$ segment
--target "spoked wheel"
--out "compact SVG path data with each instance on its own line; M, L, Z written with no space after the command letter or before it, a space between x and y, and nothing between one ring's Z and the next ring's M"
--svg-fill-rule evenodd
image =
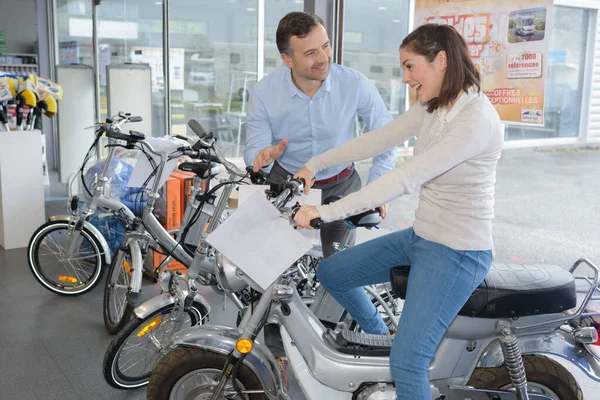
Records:
M85 226L76 236L77 243L72 256L67 254L73 238L69 233L69 221L52 221L43 225L33 234L28 246L28 260L30 268L35 278L48 290L63 295L77 295L85 293L93 289L101 279L105 257L100 242Z
M120 247L112 261L105 286L103 309L105 327L108 332L115 335L131 318L133 311L133 306L128 303L127 294L132 274L131 257L128 249L123 251Z
M113 387L120 389L130 389L142 386L147 384L153 369L161 357L166 354L169 341L174 333L175 323L172 312L175 307L171 304L153 312L144 319L135 318L128 322L110 344L105 355L103 363L103 371L106 381ZM180 329L183 329L206 322L208 312L202 304L195 302L189 309Z
M576 380L567 369L557 362L547 357L538 355L525 355L523 358L527 380L528 393L545 395L555 400L584 400L583 393ZM512 386L506 367L503 365L496 368L475 368L467 385L482 389L511 390Z
M165 357L160 360L151 376L147 394L147 400L181 400L192 399L211 400L218 380L228 356L195 348L179 347L170 351ZM248 394L243 391L255 391L263 389L256 375L247 366L241 365L236 377L236 386L242 394L237 391L231 379L226 383L219 400L267 400L265 394L259 393Z

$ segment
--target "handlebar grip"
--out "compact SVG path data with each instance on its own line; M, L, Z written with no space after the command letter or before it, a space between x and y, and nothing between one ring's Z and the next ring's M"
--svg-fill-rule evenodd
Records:
M144 119L140 116L133 116L129 118L128 122L142 122L143 120Z
M311 220L310 224L312 228L317 229L317 230L322 228L323 222L321 218L318 218Z
M209 161L221 164L221 160L216 156L209 154L207 154L204 152L200 154L198 158L202 160Z
M173 135L173 137L183 140L187 142L189 139L187 137L180 135Z
M192 129L193 132L201 138L206 135L206 132L204 128L194 119L190 119L188 122L188 126Z
M121 140L129 142L132 142L136 140L136 138L130 135L125 134L112 130L109 129L106 134L106 136L114 139Z

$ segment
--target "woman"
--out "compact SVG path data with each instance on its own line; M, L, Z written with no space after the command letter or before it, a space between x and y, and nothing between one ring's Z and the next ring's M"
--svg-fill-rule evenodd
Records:
M368 285L389 281L390 267L402 265L411 265L406 298L391 354L390 363L398 399L413 400L431 400L431 393L428 378L428 368L435 351L448 327L477 286L482 282L492 262L492 229L496 168L503 144L503 132L498 115L480 88L480 76L469 55L466 43L453 27L443 25L429 24L418 28L405 38L400 47L400 60L404 73L403 82L415 90L418 101L405 113L387 125L310 160L296 176L306 179L308 191L316 172L329 166L365 159L399 145L416 135L417 139L411 159L364 188L332 204L320 206L303 206L294 218L300 227L309 227L310 219L321 218L326 222L337 220L379 206L420 187L420 197L414 226L364 243L338 253L322 262L318 274L321 284L344 306L366 333L387 334L388 329L362 287Z

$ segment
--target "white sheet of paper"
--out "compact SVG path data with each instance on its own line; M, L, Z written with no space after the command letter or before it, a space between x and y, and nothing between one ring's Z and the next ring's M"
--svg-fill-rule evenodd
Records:
M140 155L132 173L127 186L130 187L141 187L146 180L147 180L153 169L147 157L142 152ZM158 152L165 152L169 154L175 151L182 145L188 143L183 142L178 139L166 136L161 138L147 137L145 140ZM178 159L176 158L167 162L160 180L159 189L163 186L169 176L173 171L177 165ZM160 157L149 152L157 165L160 163ZM154 181L153 177L147 186L150 188Z
M256 193L249 198L222 224L208 236L207 241L220 252L228 258L264 290L299 258L312 248L311 243L289 224L288 220L281 217L280 213L261 193Z
M265 196L265 190L269 189L270 185L240 185L239 188L238 207L246 201L249 197L258 192ZM311 189L308 195L305 195L294 198L294 205L296 201L301 204L314 205L321 205L322 193L321 189ZM309 229L302 229L298 231L308 240L309 240L313 247L321 247L320 236L320 231Z

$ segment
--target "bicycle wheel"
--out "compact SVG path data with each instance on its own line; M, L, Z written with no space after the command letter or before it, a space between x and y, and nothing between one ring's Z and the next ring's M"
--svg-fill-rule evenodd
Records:
M153 369L159 360L167 351L166 346L173 333L174 323L173 317L169 314L173 311L174 304L170 304L159 309L143 319L135 318L128 322L109 345L103 361L103 373L106 381L113 387L120 389L130 389L142 386L148 383ZM201 303L194 302L188 311L181 329L201 324L208 319L208 312Z
M131 266L131 258L128 247L126 251L120 248L112 260L105 286L103 306L104 323L107 331L112 334L116 334L131 318L134 307L128 303L127 294L130 283L132 271Z
M28 263L35 278L41 283L43 287L53 292L63 295L77 295L85 293L93 289L99 282L103 272L104 258L103 248L92 232L85 227L81 230L79 238L80 242L72 256L66 257L71 241L68 221L52 221L44 224L33 233L28 246Z

